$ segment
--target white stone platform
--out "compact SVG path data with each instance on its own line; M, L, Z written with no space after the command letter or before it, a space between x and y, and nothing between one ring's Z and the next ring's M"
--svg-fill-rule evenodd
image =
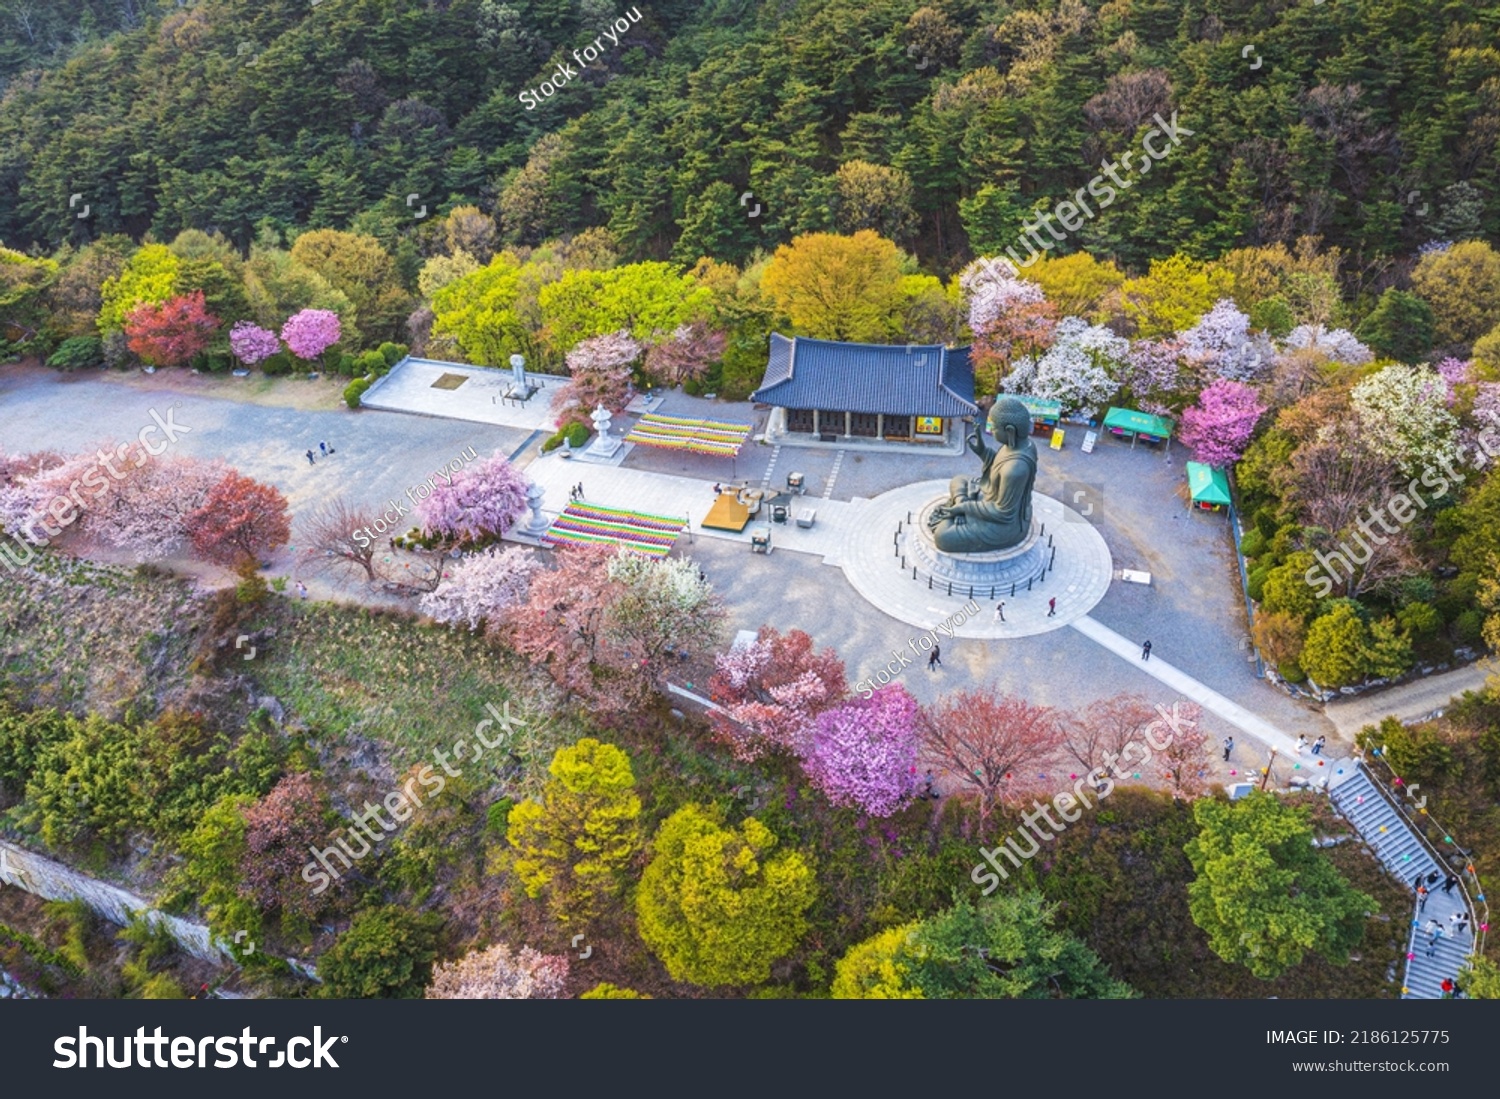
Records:
M898 522L905 528L908 514L915 520L933 500L946 495L947 480L931 480L902 487L863 503L857 536L847 540L839 563L858 594L883 612L899 620L924 629L941 622L972 600L979 604L980 612L954 630L959 637L993 639L1030 636L1058 629L1086 615L1106 594L1112 577L1112 559L1103 538L1083 516L1050 497L1033 493L1033 517L1038 527L1045 523L1046 535L1038 541L1050 557L1055 548L1054 567L1028 591L1022 582L1012 596L1009 585L991 595L991 586L953 584L951 596L945 583L912 578L910 553L903 572L895 536ZM995 604L1005 601L1005 623L994 617ZM1055 614L1048 617L1048 600L1057 599Z

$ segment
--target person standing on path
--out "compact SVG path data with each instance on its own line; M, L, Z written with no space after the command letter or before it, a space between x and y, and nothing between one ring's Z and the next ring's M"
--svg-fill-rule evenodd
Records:
M310 448L304 453L310 465L315 465L315 457L313 452Z
M1003 611L1005 603L1002 601L997 604L995 612L995 620L1002 623L1006 622Z
M326 457L329 452L326 442L320 441L319 446L322 455Z
M1152 643L1148 638L1143 645L1141 659L1147 661L1149 661L1152 649Z
M304 583L299 581L297 584L297 590L302 600L306 601L309 596L308 590Z
M576 487L577 495L577 499L582 500L585 498L583 483L580 481Z
M1312 755L1320 755L1323 748L1326 742L1326 736L1320 735L1314 743L1312 749Z
M1299 734L1296 746L1296 750L1298 755L1302 754L1306 748L1308 743L1307 739L1305 735Z
M1424 885L1419 884L1416 888L1416 892L1418 900L1418 914L1420 915L1424 908L1429 895L1428 891Z
M940 646L935 644L933 650L929 657L928 666L930 672L936 666L941 666L940 653Z
M1451 978L1444 978L1440 985L1443 999L1453 999L1454 983Z
M1438 944L1444 934L1443 929L1435 920L1429 920L1429 942L1426 956L1430 958L1435 957Z
M1228 763L1234 744L1234 740L1232 736L1226 736L1223 743L1224 749L1223 760Z
M1450 873L1447 876L1442 887L1443 892L1447 894L1451 893L1453 889L1458 883L1458 878Z
M1055 616L1056 597L1049 598L1049 609L1047 617L1051 617Z

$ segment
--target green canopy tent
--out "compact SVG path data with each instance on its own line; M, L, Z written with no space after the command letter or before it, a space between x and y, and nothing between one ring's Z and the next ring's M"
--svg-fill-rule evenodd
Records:
M1185 464L1190 492L1190 506L1200 509L1217 511L1231 503L1229 488L1225 473L1221 470L1196 462L1190 461Z
M1033 421L1033 432L1039 434L1050 433L1057 425L1060 419L1062 408L1061 401L1028 395L1014 394L1015 398L1026 407Z
M1107 412L1103 422L1104 428L1116 436L1130 436L1133 448L1138 438L1150 442L1166 442L1169 450L1173 424L1170 419L1134 410L1112 407Z

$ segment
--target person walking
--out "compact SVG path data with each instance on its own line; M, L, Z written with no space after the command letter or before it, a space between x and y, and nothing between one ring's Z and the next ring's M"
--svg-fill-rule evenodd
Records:
M1312 749L1312 754L1316 755L1320 755L1323 748L1326 742L1326 736L1320 735L1314 743Z
M1223 743L1224 750L1223 757L1224 761L1228 763L1234 744L1234 740L1232 736L1226 736Z
M1302 754L1306 748L1308 743L1307 738L1303 735L1299 734L1296 746L1296 750L1298 755Z
M299 594L302 600L306 601L309 596L308 590L304 583L299 581L296 586Z
M1442 887L1442 891L1446 894L1451 893L1453 889L1458 883L1457 877L1449 873L1446 878Z
M584 488L582 482L579 482L576 488L578 500L583 500L585 497Z
M1049 609L1047 617L1051 617L1055 616L1056 597L1049 598Z
M310 448L304 453L310 465L315 465L315 457L313 452Z
M1429 920L1429 941L1426 956L1430 958L1436 956L1438 944L1444 934L1443 928L1434 920Z
M1469 917L1467 912L1459 912L1454 914L1449 918L1455 935L1462 933L1467 933L1469 926Z
M322 455L326 457L329 452L326 442L320 441L319 446Z
M1440 986L1442 994L1442 999L1452 999L1455 986L1451 978L1444 978Z
M1149 661L1152 649L1152 642L1148 639L1143 643L1141 659L1147 661Z
M924 780L925 784L924 796L934 799L939 799L940 795L935 788L935 779L932 771L930 769L925 772Z
M995 620L1002 623L1006 622L1003 611L1005 603L1002 601L997 604L995 612Z
M1424 885L1419 884L1416 888L1416 893L1418 900L1418 914L1420 915L1424 909L1429 895L1428 891Z
M941 666L940 653L940 646L935 644L933 650L929 657L928 666L930 672L935 666Z

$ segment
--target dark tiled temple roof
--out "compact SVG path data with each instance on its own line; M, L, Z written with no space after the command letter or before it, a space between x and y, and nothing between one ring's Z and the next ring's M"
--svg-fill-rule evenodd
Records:
M950 349L940 345L881 345L837 342L798 337L790 339L773 332L767 367L761 385L752 398L778 407L902 415L968 416L975 414L973 373L967 347Z

